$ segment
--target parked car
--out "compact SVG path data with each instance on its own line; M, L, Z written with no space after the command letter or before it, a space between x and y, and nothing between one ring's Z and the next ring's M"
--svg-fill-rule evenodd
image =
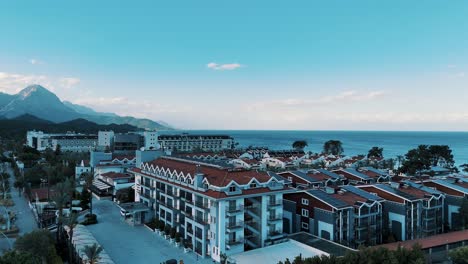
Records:
M170 259L168 260L167 260L161 264L178 264L177 260L175 259Z

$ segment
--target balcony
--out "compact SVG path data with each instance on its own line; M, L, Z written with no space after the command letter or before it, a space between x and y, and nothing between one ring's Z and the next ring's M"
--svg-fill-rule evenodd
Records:
M196 222L204 225L208 225L209 223L208 218L197 216L195 218Z
M268 202L268 206L271 207L278 207L283 205L282 201L280 200L271 200Z
M226 245L231 246L239 245L244 244L244 239L242 236L241 238L233 239L227 239L226 241Z
M201 201L196 201L195 204L196 207L207 210L209 209L209 203Z
M236 206L228 206L226 209L227 214L230 215L242 213L244 209L244 206L242 205L238 205Z
M239 229L243 229L244 225L244 222L242 221L236 221L234 222L228 222L226 226L226 232L229 233L238 231Z
M271 215L271 213L267 219L268 222L273 222L282 221L283 217L282 218L282 214L275 214Z
M283 233L276 230L272 231L269 231L267 235L268 238L271 239L277 239L283 237Z

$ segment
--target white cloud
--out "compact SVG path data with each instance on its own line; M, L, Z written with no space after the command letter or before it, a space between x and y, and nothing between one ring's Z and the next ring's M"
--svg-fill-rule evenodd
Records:
M207 68L215 70L234 70L245 66L238 63L223 64L219 64L214 62L211 62L206 65L207 67Z
M79 78L71 77L64 77L59 79L59 84L60 82L61 86L67 89L69 89L75 86L80 83L80 79Z
M73 77L60 77L58 78L44 75L28 74L20 74L16 73L0 72L0 91L6 93L13 94L18 92L22 89L29 85L36 84L41 85L50 90L54 92L59 92L63 90L67 90L77 85L80 81L80 79Z
M29 60L30 64L35 65L40 65L44 64L44 62L40 60L33 58Z

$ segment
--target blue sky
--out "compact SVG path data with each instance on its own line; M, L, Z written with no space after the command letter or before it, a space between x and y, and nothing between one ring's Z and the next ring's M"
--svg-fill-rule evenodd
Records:
M97 110L162 120L180 128L205 129L302 129L375 130L468 130L468 111L466 104L468 97L468 1L211 1L1 1L0 7L0 91L13 93L31 83L39 83L54 91L60 98L92 107Z

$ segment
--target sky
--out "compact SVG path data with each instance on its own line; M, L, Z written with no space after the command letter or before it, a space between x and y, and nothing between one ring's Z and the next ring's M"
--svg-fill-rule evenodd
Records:
M55 92L61 99L88 106L95 110L165 121L176 128L191 129L370 130L415 130L468 131L468 7L468 1L459 0L391 1L338 1L334 0L314 1L243 1L202 0L198 1L87 1L14 1L0 0L0 92L15 93L30 84L38 83Z

